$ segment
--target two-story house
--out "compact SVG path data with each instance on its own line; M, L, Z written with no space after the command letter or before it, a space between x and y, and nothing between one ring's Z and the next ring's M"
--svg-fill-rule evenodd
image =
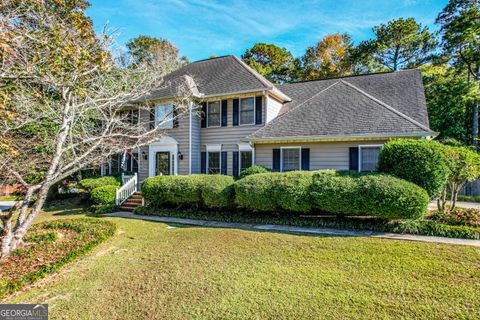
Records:
M150 176L200 173L238 175L241 170L255 164L279 171L331 169L369 171L376 169L380 148L388 139L403 137L419 139L429 138L437 133L430 131L420 70L412 70L274 85L233 55L192 62L165 77L173 86L153 92L151 98L155 103L154 113L142 112L134 116L147 123L161 120L166 114L171 114L176 91L173 84L179 79L188 83L194 94L198 108L194 108L174 121L167 121L162 124L167 133L161 140L139 149L127 164L127 171L137 171L140 181ZM110 172L119 168L119 159L110 164Z

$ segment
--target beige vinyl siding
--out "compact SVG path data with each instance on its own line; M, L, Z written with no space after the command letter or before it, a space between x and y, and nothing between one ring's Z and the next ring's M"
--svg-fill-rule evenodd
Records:
M274 144L259 144L255 145L255 164L272 169L273 152L272 149L290 146L297 146L310 149L310 170L332 169L341 170L349 170L349 148L361 145L377 145L385 143L385 140L377 141L369 141L341 142L329 142L307 143L296 143Z
M200 145L213 144L236 144L240 143L243 138L264 126L264 124L254 125L243 125L233 126L233 99L228 99L227 106L227 126L223 127L201 128L200 131ZM262 107L262 121L265 122L265 98L263 98ZM249 95L244 95L240 96L241 98L245 97L252 97L255 95L251 94Z
M266 97L266 115L266 123L268 123L278 116L279 113L283 105L283 104L269 95L269 96Z

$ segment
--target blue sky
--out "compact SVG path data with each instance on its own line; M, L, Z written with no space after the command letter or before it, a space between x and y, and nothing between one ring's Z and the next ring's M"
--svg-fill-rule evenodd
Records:
M193 61L207 58L213 55L217 56L231 54L239 56L248 48L258 42L272 43L287 48L296 56L302 55L307 47L317 43L326 33L345 32L351 34L355 43L370 38L372 34L371 28L375 25L400 17L413 17L419 22L435 30L434 22L437 15L449 0L315 0L311 1L291 0L263 1L258 0L234 1L184 0L90 0L92 6L86 12L94 21L95 30L100 31L107 22L109 27L118 30L117 43L122 46L130 39L139 35L148 35L168 39L180 49L181 53Z

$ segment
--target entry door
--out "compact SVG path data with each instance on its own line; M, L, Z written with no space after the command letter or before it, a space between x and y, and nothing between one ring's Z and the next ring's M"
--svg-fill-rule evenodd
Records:
M170 175L170 152L157 152L156 155L156 170L155 174L158 175Z

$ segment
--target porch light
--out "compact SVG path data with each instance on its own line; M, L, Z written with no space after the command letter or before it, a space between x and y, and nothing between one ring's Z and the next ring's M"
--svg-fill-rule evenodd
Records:
M179 150L178 155L179 160L183 160L183 155Z
M147 153L144 151L142 151L142 158L145 160L149 159L148 158Z

